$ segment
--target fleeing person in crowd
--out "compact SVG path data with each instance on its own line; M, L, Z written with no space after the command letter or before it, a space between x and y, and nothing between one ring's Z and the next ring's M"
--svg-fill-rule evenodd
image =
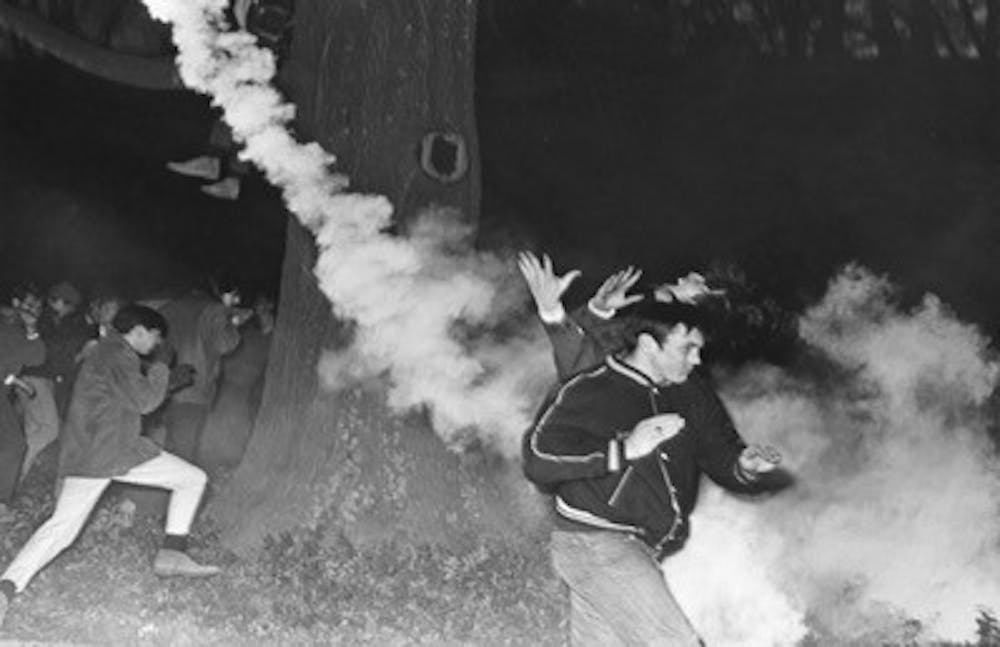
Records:
M187 553L188 535L208 479L203 470L163 450L141 434L141 417L161 404L167 392L171 376L166 363L156 353L168 328L162 314L145 306L132 304L122 307L114 319L114 330L107 334L83 362L71 403L61 447L59 470L62 484L52 516L38 528L0 577L0 627L12 599L26 588L33 576L74 541L106 487L112 480L171 490L163 544L153 560L153 571L159 576L206 577L220 572L217 567L198 564ZM141 370L140 356L152 357L146 373Z
M77 355L76 362L82 362L92 349L96 347L99 340L107 335L113 328L112 322L124 302L122 298L112 295L104 295L92 298L88 304L85 320L90 330L88 339Z
M0 319L0 380L3 385L0 389L0 506L9 504L18 482L26 447L20 419L12 404L13 390L30 398L33 388L19 376L24 366L38 366L45 360L45 346L37 330L37 318L38 308L32 307L20 310L15 304L24 302L16 296L11 306L5 308Z
M24 430L27 447L22 470L22 479L27 475L35 459L42 450L58 438L61 419L65 416L77 369L77 357L90 335L90 330L79 308L83 298L78 289L66 280L53 285L49 290L38 321L38 330L46 346L46 358L44 364L24 370L24 379L32 386L34 394L31 398L21 395L21 406L24 413Z
M194 367L194 380L191 385L173 392L164 407L161 418L167 432L166 449L190 462L198 463L197 457L203 431L210 409L215 401L223 357L233 352L241 342L240 327L250 319L253 310L240 308L240 289L233 280L227 278L215 285L216 296L198 292L168 301L159 308L170 327L169 341L176 354L176 362Z
M562 381L581 371L603 362L605 356L621 351L626 342L622 321L613 317L617 311L646 298L668 303L676 301L695 305L725 294L723 290L710 288L703 275L694 271L672 283L667 282L656 285L643 294L629 294L642 276L642 271L630 266L609 276L585 305L568 314L562 302L563 295L580 275L580 270L572 270L561 276L555 274L551 259L547 254L540 258L530 252L521 252L518 257L518 265L535 302L538 314L552 343L557 374Z
M781 456L772 446L746 445L735 429L724 406L711 386L697 374L707 321L704 308L672 297L630 298L622 287L637 278L633 269L611 277L613 288L590 307L599 311L609 300L624 307L616 314L625 348L563 382L544 404L523 443L524 474L542 490L553 495L556 521L550 547L554 568L570 590L571 643L575 645L653 644L702 645L698 634L674 598L660 568L660 561L681 549L689 534L689 516L695 506L701 474L706 474L721 486L738 492L759 492L762 475L775 470ZM550 262L539 262L533 255L518 259L540 311L552 313L568 282L554 274ZM581 356L579 344L589 343L583 327L569 325L552 342L563 366Z
M235 468L243 457L262 399L267 364L275 322L275 302L273 297L262 293L255 298L253 304L254 317L241 329L241 341L237 349L223 358L217 396L208 416L199 449L200 465L211 473L216 470L227 470Z

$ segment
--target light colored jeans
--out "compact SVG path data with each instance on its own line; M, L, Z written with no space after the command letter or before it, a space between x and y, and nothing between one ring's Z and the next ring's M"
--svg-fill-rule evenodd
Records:
M18 592L23 591L34 575L74 541L105 488L112 480L169 489L172 493L168 508L165 529L166 533L176 535L188 534L207 482L207 476L203 470L171 454L164 452L158 456L135 467L123 475L111 478L66 477L64 481L51 517L38 528L0 578L12 581Z
M58 438L60 426L60 419L54 395L54 384L49 378L30 376L22 378L34 388L35 393L32 398L20 392L18 396L24 415L24 434L27 447L20 474L21 480L26 477L34 460L43 449Z
M568 586L570 593L570 643L575 647L593 646L598 647L633 646L696 647L701 644L700 639L674 598L650 549L638 539L624 532L598 530L577 532L556 530L552 533L551 550L554 569Z

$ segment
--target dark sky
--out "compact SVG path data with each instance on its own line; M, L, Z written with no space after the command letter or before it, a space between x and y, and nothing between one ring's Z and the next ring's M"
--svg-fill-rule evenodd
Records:
M87 289L146 290L195 284L212 274L239 272L247 281L272 287L280 270L284 225L274 191L256 178L248 183L242 200L235 202L218 201L199 193L200 182L169 173L163 166L169 160L183 159L200 153L212 118L206 100L192 93L133 90L92 78L48 60L7 65L3 72L0 173L3 259L0 267L7 282L29 279L44 284L70 276Z
M736 263L766 292L797 308L817 296L838 266L854 259L891 276L912 295L936 291L968 318L992 328L1000 307L993 304L1000 281L993 269L1000 242L996 153L986 134L992 124L989 97L971 66L935 66L931 71L905 73L876 64L849 65L836 73L814 67L714 56L654 69L634 67L628 55L616 62L591 53L535 54L500 29L498 38L505 46L485 41L478 69L477 97L484 181L483 240L518 240L553 253L561 267L580 266L586 274L570 298L580 300L610 271L630 262L643 266L651 278L666 278L719 261ZM236 269L250 281L274 285L279 269L284 226L274 190L252 177L238 203L225 203L201 195L197 182L168 173L163 164L198 153L212 118L205 100L191 93L130 90L84 76L57 63L42 60L5 66L0 77L0 211L3 220L0 274L6 283L30 278L44 284L70 275L88 289L146 290L200 281L207 273Z

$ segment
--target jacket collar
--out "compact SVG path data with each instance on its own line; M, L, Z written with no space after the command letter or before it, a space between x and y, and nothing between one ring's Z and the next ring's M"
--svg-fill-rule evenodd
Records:
M138 357L138 353L128 342L122 334L112 328L109 330L105 336L100 338L100 341L123 348L130 353Z
M646 388L654 391L658 391L659 387L648 375L621 359L613 355L608 355L605 360L606 364L611 370L636 383Z

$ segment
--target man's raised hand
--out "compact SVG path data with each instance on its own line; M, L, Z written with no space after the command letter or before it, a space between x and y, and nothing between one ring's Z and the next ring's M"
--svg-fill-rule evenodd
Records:
M525 279L536 305L538 312L542 319L548 322L554 322L560 320L565 314L561 299L566 290L581 274L580 270L571 270L562 276L557 276L554 271L552 261L546 253L541 260L531 252L523 251L518 254L518 266Z
M609 276L601 285L590 301L590 307L600 313L611 313L643 299L643 295L627 295L628 291L633 287L642 275L642 270L630 266Z

